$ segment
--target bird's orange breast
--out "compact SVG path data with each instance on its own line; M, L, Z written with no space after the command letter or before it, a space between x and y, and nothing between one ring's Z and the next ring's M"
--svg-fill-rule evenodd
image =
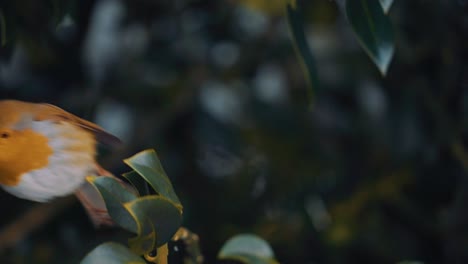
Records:
M43 168L47 166L49 162L49 157L53 154L53 149L49 146L47 137L31 129L28 129L20 131L16 131L13 133L21 133L21 136L16 136L11 138L12 142L8 151L11 151L11 155L18 150L27 150L25 151L21 151L22 155L16 159L15 159L4 164L0 160L0 184L7 186L15 186L19 184L21 180L21 175L30 171ZM8 153L4 154L8 156Z
M110 144L120 142L116 137L108 133L97 125L73 115L58 107L47 104L39 104L10 100L0 100L0 188L20 198L41 202L45 202L51 199L73 193L84 183L86 176L96 173L97 168L96 159L96 145L98 141Z

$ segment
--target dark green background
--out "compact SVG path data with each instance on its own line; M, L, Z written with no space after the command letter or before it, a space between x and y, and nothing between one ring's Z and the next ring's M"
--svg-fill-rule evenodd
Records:
M395 56L384 79L359 45L348 23L332 0L310 1L303 9L306 32L315 60L321 87L311 104L306 80L293 48L283 10L263 12L233 1L144 1L68 1L2 0L6 45L0 47L0 97L51 103L91 120L100 115L129 129L122 139L126 144L114 150L104 149L100 161L116 175L131 170L120 161L146 148L155 148L184 206L184 225L197 234L207 263L213 263L218 250L227 239L238 233L252 232L269 241L281 263L394 263L404 259L420 260L426 263L468 263L467 172L462 165L466 136L468 104L468 1L412 1L396 0L390 12L396 43ZM0 254L0 263L77 263L90 250L101 242L113 239L124 241L127 235L118 230L94 230L81 206L75 203L15 247ZM34 204L0 192L1 227L14 220ZM93 55L83 56L92 30L97 30L96 38L105 42L88 42ZM62 23L66 13L74 23Z

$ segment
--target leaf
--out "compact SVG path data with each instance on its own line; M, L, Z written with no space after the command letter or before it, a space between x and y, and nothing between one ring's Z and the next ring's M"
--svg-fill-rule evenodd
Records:
M176 194L171 183L162 166L159 160L155 151L151 149L140 152L129 158L123 161L129 166L136 172L141 175L158 194L170 200L182 211L182 206L179 199Z
M88 177L88 181L96 187L104 199L109 214L116 223L123 228L136 234L136 237L129 239L129 244L132 251L140 255L148 253L158 246L167 243L175 233L181 224L182 216L180 211L176 204L164 197L157 195L146 196L139 198L125 188L113 177Z
M249 234L240 234L228 240L223 246L218 254L218 259L235 259L245 263L277 263L274 259L274 255L273 251L267 242L257 236Z
M385 14L379 2L374 0L348 0L345 7L347 16L353 29L356 34L361 45L373 61L383 75L385 75L394 53L394 41L393 32L390 19Z
M99 176L101 177L88 177L87 181L97 188L97 189L103 198L107 209L109 214L116 224L127 230L132 232L137 233L138 229L135 219L125 206L125 203L130 202L138 198L135 195L123 187L115 178L111 177Z
M140 196L143 196L151 194L150 193L148 188L148 184L139 174L134 171L130 171L132 172L124 173L122 176L128 180L138 192Z
M224 244L219 253L219 256L227 256L234 253L235 254L239 253L256 255L260 257L271 258L275 256L270 246L262 239L257 236L250 234L240 234L230 239Z
M142 223L145 221L149 221L157 232L157 245L158 247L168 242L176 232L180 226L182 221L182 216L180 212L173 202L163 197L155 195L151 195L140 198L127 204L126 207L130 211L134 213L138 223Z
M134 252L139 255L143 255L148 254L154 250L157 246L157 233L155 228L152 222L146 217L144 217L144 212L133 212L137 219L136 220L138 230L137 231L137 236L129 239L128 242L130 249Z
M293 43L296 53L299 58L303 70L309 85L309 95L311 102L315 91L316 93L319 89L319 83L316 66L315 60L308 44L305 33L303 18L301 12L302 8L299 7L300 3L301 2L293 1L287 4L287 15L289 23L289 27L291 31Z
M137 255L132 252L126 247L120 244L112 242L108 242L100 245L87 254L85 258L81 262L81 264L111 263L134 264L143 264L147 263Z
M167 243L177 231L182 221L182 207L173 189L169 179L165 173L154 151L149 150L140 153L124 161L136 171L123 175L137 188L140 193L149 193L146 184L148 183L160 194L156 195L146 195L142 197L138 197L127 189L116 179L112 177L88 177L87 180L98 189L104 200L109 214L118 225L136 234L136 237L129 239L129 245L132 251L140 255L147 254L157 248Z
M385 13L386 14L387 14L393 3L393 0L379 0L382 7Z

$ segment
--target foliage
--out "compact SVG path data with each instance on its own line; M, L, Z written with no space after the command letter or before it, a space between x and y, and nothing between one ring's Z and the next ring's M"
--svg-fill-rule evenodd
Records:
M125 175L132 181L140 194L147 190L146 184L150 185L152 189L149 195L137 196L116 179L111 177L91 177L87 179L97 189L103 198L110 215L117 225L137 235L137 236L128 240L130 251L119 252L122 247L111 244L105 244L96 248L83 262L92 264L94 259L98 259L112 251L116 251L116 254L122 254L119 258L132 260L130 252L137 255L144 255L147 260L154 259L154 263L167 263L167 254L160 253L167 250L167 244L179 228L182 220L182 206L172 187L169 179L164 171L154 150L145 150L124 161L135 170ZM135 174L139 175L146 182L142 185L140 180L136 179ZM156 252L157 260L150 255ZM139 184L135 184L138 180Z
M292 39L299 54L298 58L300 59L303 65L302 66L306 74L305 75L308 79L310 88L309 95L312 99L313 92L314 90L318 92L319 90L319 84L315 62L312 53L309 49L305 34L304 24L301 12L302 8L297 4L292 3L287 5L287 13L289 21L292 34Z
M385 75L394 53L394 45L393 32L390 20L384 12L383 8L377 1L369 0L371 1L365 0L361 1L346 1L346 13L349 20L363 47L372 59L383 75Z
M228 240L219 251L218 258L222 260L236 260L246 264L273 264L277 263L274 258L274 254L271 248L267 242L256 236L249 234L240 234Z
M126 144L121 149L101 151L100 162L108 170L119 174L127 171L121 160L144 148L156 145L163 164L177 189L180 203L184 205L184 225L200 236L201 248L177 245L178 249L197 263L202 251L206 263L215 263L221 243L236 234L250 232L258 235L270 243L277 259L283 263L395 263L404 260L419 260L424 263L468 263L468 255L465 249L468 233L465 205L467 194L467 103L465 62L468 30L466 26L467 1L275 1L253 0L189 1L95 0L43 1L0 1L0 97L52 103L96 122L121 137ZM127 230L95 231L80 206L72 206L8 251L0 253L0 261L9 263L76 263L96 245L111 240L123 245L129 243ZM124 175L140 191L132 196L112 197L117 212L128 219L127 229L138 237L138 227L131 223L139 220L125 209L126 201L155 193L154 189L136 172ZM6 226L33 205L0 192L2 211L1 225ZM169 263L178 263L173 244L181 242L169 241ZM178 212L175 199L169 198L162 203ZM141 235L152 228L140 225ZM199 240L191 238L192 246Z
M371 0L355 1L337 0L338 4L344 5L345 14L359 40L361 45L383 75L386 74L390 63L393 57L395 42L393 38L393 31L390 20L387 14L393 2L392 0L388 1L382 0L379 2ZM311 87L311 91L319 92L319 82L317 74L316 64L307 42L304 32L304 24L301 17L301 10L304 10L305 1L297 0L287 4L287 15L289 19L290 25L295 46L298 51L299 59L303 62L305 71Z
M181 235L175 235L181 224L182 214L182 206L154 150L145 150L125 160L126 164L130 166L134 171L124 174L127 179L133 184L140 196L135 195L134 190L128 188L116 179L112 177L89 177L88 181L97 189L104 200L109 214L118 226L138 235L128 240L129 248L116 243L108 242L100 245L90 252L81 263L85 264L98 263L147 263L138 256L144 255L146 260L153 263L168 264L168 241ZM274 254L268 243L256 236L245 234L231 238L221 249L219 253L219 260L234 259L246 264L277 263L274 259ZM190 264L192 260L186 259L183 263ZM148 191L147 184L151 186L152 190Z
M100 245L86 256L81 263L83 264L106 263L120 263L145 264L146 262L142 259L136 255L126 247L116 243L108 242L110 243L105 243Z

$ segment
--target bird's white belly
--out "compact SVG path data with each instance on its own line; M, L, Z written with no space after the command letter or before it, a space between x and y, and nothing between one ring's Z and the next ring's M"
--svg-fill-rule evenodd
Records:
M21 179L18 185L12 186L1 186L4 190L18 197L34 201L44 202L56 197L68 195L76 191L84 182L86 177L95 171L96 167L95 162L95 139L91 134L65 122L55 124L48 121L35 121L32 125L32 129L36 130L48 138L48 144L52 148L53 152L49 159L46 167L30 171L21 175Z

